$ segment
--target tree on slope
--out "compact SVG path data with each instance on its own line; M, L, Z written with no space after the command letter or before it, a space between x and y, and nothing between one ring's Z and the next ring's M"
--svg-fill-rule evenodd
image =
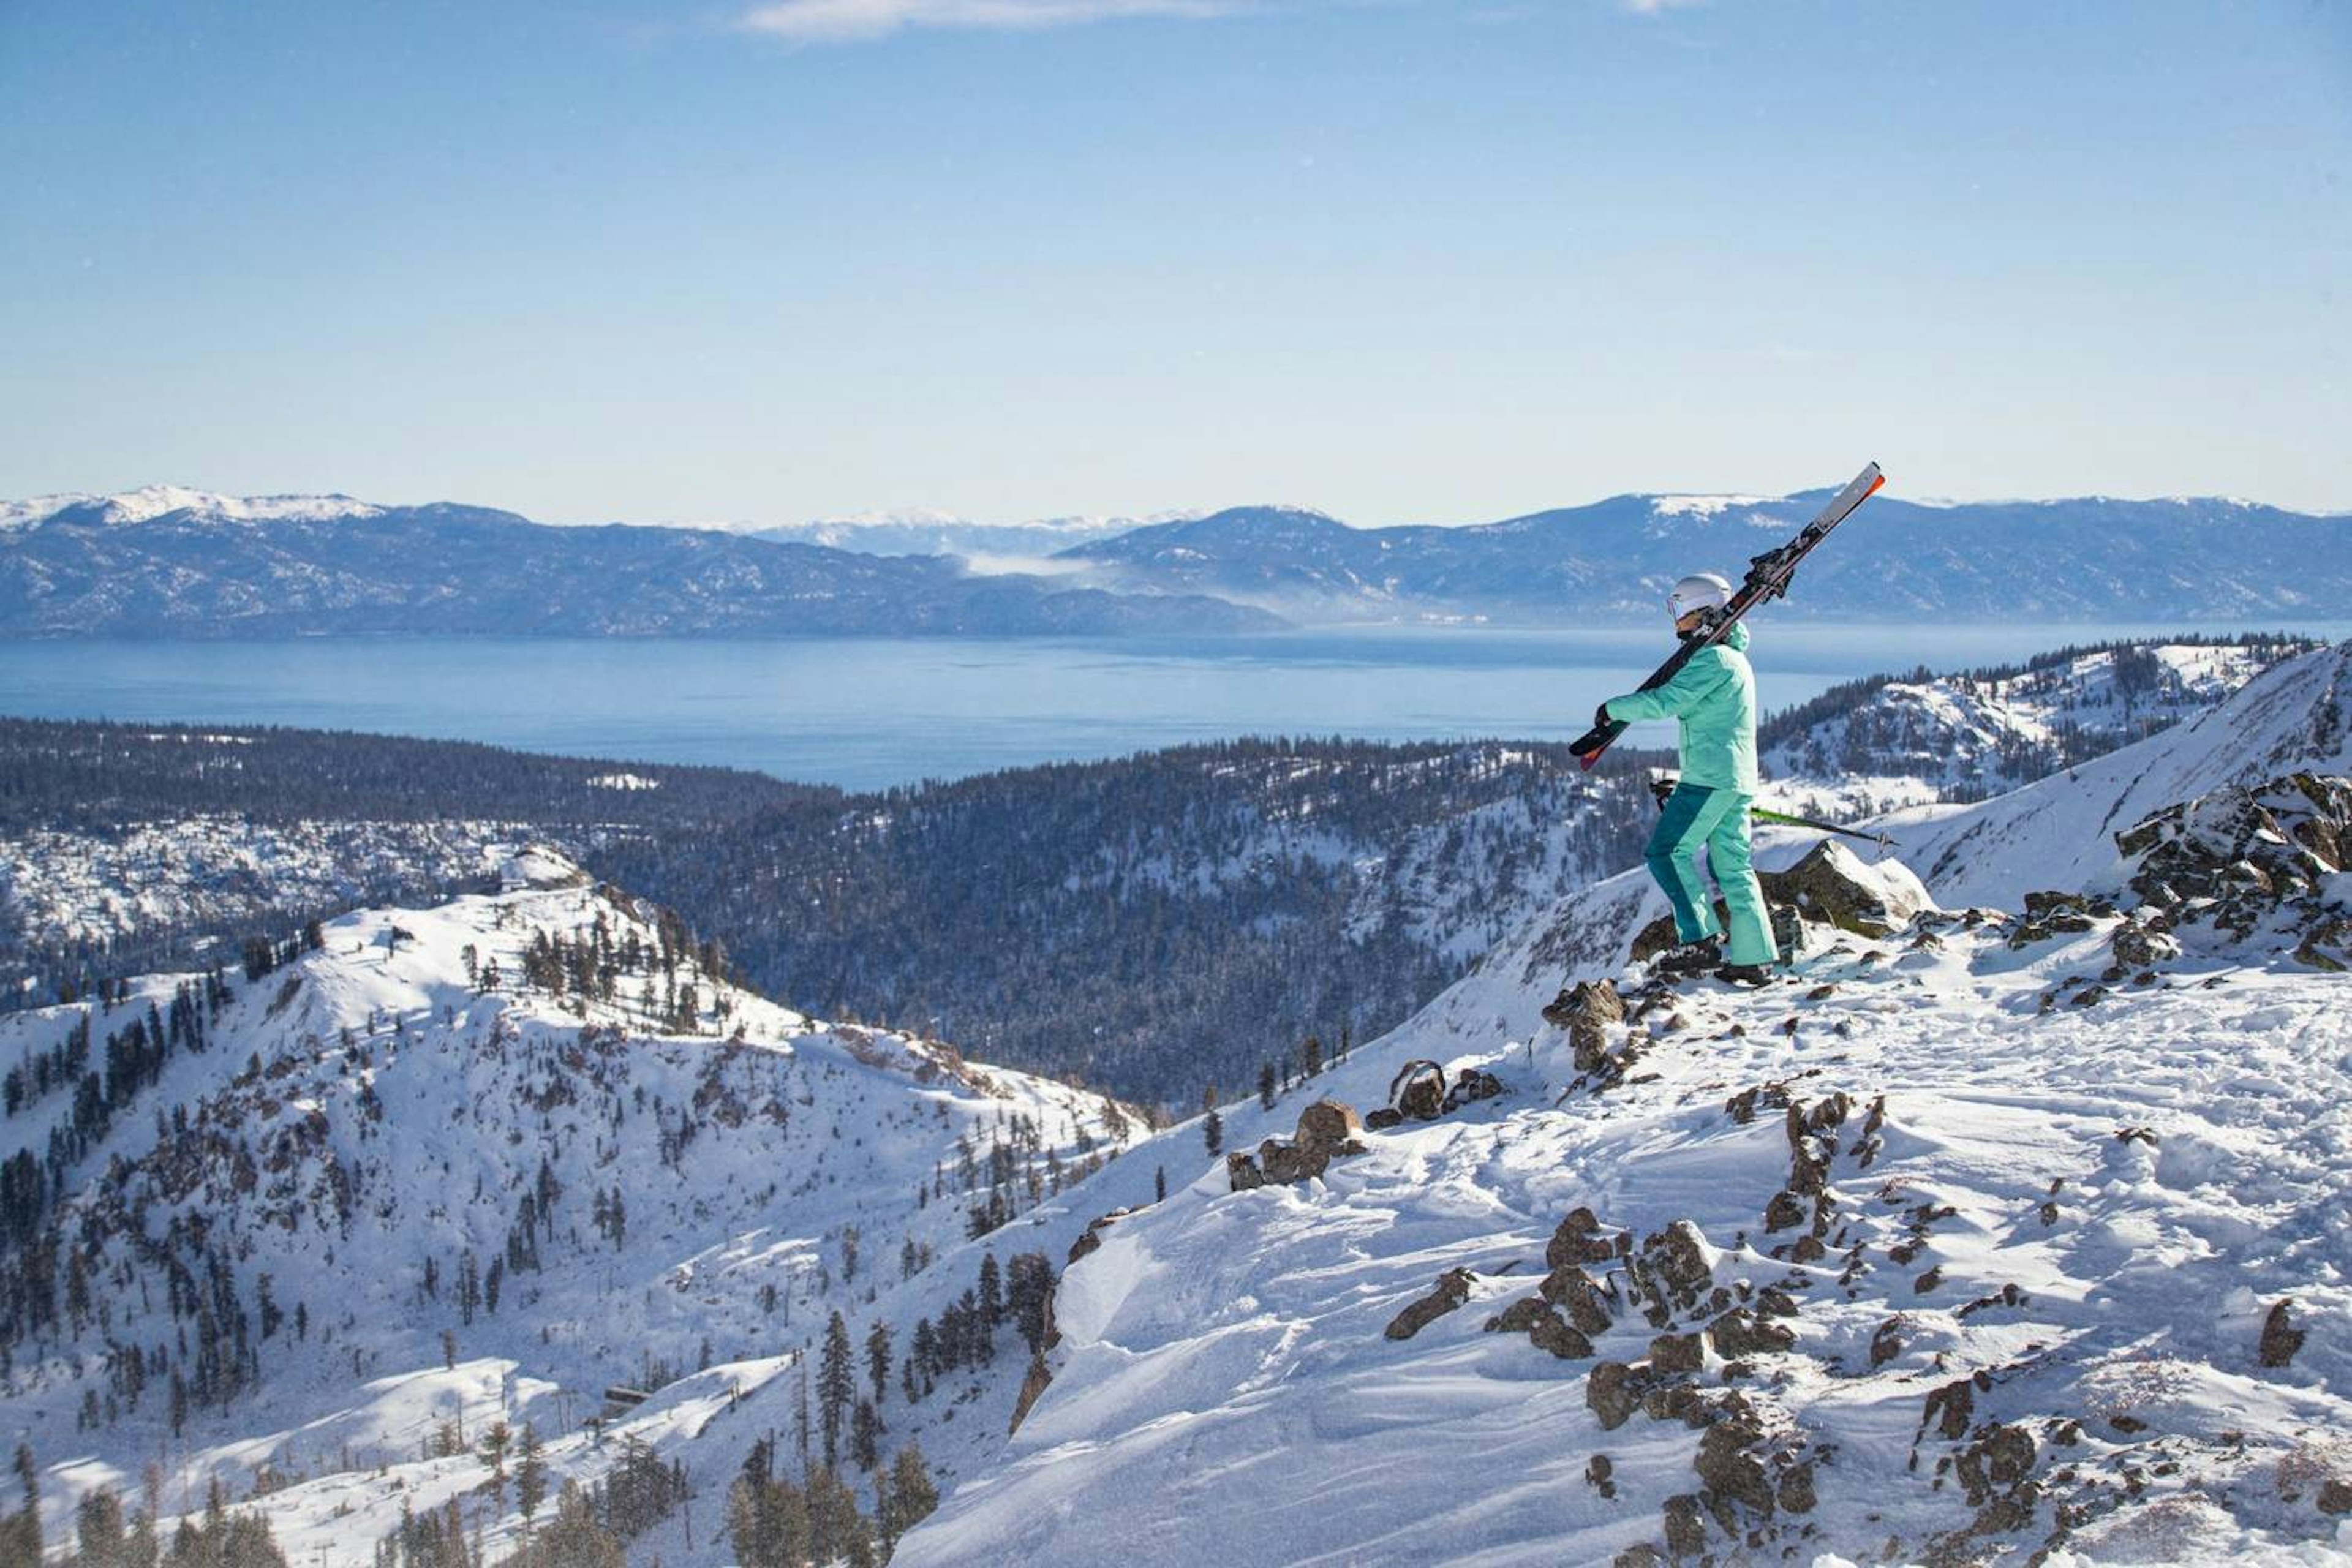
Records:
M855 1391L851 1342L843 1315L836 1310L831 1315L821 1361L818 1388L824 1458L828 1468L837 1463L839 1437L843 1422Z

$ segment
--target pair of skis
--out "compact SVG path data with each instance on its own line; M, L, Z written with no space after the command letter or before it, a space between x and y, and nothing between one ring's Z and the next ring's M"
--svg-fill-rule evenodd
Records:
M1742 584L1711 626L1688 638L1638 689L1647 691L1666 684L1697 653L1721 640L1751 607L1785 595L1797 566L1832 530L1886 482L1877 464L1873 461L1790 542L1752 560ZM1587 772L1595 766L1602 753L1628 727L1626 722L1614 721L1590 730L1569 747Z

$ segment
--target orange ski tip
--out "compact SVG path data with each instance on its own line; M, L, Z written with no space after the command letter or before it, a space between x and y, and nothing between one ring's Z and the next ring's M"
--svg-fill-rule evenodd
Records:
M1886 483L1886 477L1883 472L1875 477L1867 494L1874 494Z

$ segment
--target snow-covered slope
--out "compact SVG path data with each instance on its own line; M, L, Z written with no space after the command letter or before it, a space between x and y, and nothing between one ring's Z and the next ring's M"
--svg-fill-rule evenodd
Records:
M2113 837L2158 809L2227 784L2261 782L2298 767L2326 773L2352 773L2352 641L2298 657L2259 676L2228 702L2152 738L1959 813L1935 809L1894 815L1877 823L1895 837L1902 858L1916 868L1947 904L1983 903L2013 906L2028 890L2107 886L2120 869Z
M1708 980L1666 985L1626 963L1628 939L1663 907L1637 872L1558 903L1403 1027L1314 1080L1310 1090L1370 1108L1412 1058L1494 1074L1502 1095L1360 1137L1365 1150L1302 1182L1234 1192L1221 1170L1111 1227L1061 1283L1055 1375L995 1471L964 1484L900 1548L898 1563L1510 1563L1715 1562L2338 1562L2352 1549L2352 1237L2342 1202L2352 1179L2352 982L2262 939L2210 938L2145 969L2137 922L2087 908L2043 924L1961 911L1948 888L1982 837L1962 847L1930 908L1875 936L1813 925L1793 979L1756 993ZM2210 718L2109 758L2131 808L2104 795L2077 815L1990 802L1969 817L2031 826L2035 886L2067 886L2059 847L2230 778L2344 763L2344 648L2276 669ZM1573 976L1614 976L1631 1016L1556 1028L1541 1010ZM1228 1114L1230 1145L1289 1130L1306 1093ZM1836 868L1871 897L1917 897L1907 872L1845 858ZM2320 880L2326 900L2352 903L2340 873Z
M1055 1266L1087 1217L1069 1208L1084 1176L1146 1132L1136 1115L1095 1093L965 1061L945 1045L790 1013L719 980L681 925L540 851L511 858L505 889L424 910L364 910L325 924L311 947L256 979L228 975L230 995L161 975L111 1002L23 1012L0 1021L0 1060L10 1071L5 1136L5 1440L29 1442L46 1469L49 1540L68 1539L76 1498L107 1485L135 1505L146 1465L159 1464L164 1516L200 1507L209 1478L257 1500L295 1561L364 1562L403 1515L459 1500L467 1527L502 1551L522 1524L512 1489L484 1496L485 1465L461 1451L497 1420L536 1426L557 1479L607 1477L633 1436L686 1471L698 1500L643 1540L671 1563L727 1561L719 1521L728 1486L757 1436L798 1425L802 1352L837 1310L854 1324L863 1398L867 1334L883 1323L900 1359L918 1317L937 1320L974 1286L981 1257L1045 1250ZM916 1406L893 1377L879 1396L886 1452L918 1441L943 1478L969 1472L1003 1431L1026 1352L1000 1327L995 1361L956 1367ZM652 1391L598 1431L584 1426L614 1384ZM993 1199L1007 1225L972 1241L971 1211Z
M1769 721L1760 737L1760 760L1778 796L1801 811L1854 815L1933 801L1976 801L2013 788L2147 736L2218 705L2262 670L2310 647L2287 640L2242 643L2155 642L2035 659L2021 668L1863 682L1838 689Z

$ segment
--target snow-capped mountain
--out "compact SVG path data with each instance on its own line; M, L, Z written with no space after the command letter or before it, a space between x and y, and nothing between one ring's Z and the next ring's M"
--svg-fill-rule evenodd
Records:
M950 513L918 510L862 514L752 529L753 536L881 555L951 555L968 558L1038 562L1076 545L1107 540L1138 527L1172 521L1200 514L1189 511L1165 511L1144 517L1069 516L1011 523L988 523Z
M1201 595L1113 593L1064 580L1015 574L981 574L945 556L891 558L713 531L618 526L545 527L512 513L455 504L378 507L326 497L231 500L163 489L53 508L27 503L0 536L0 637L232 637L317 635L804 636L1088 635L1156 631L1192 634L1268 630L1283 624L1273 616Z
M373 517L387 509L341 494L236 497L172 485L153 485L110 495L68 493L0 503L0 532L30 528L56 520L107 526L132 524L176 514L217 521L319 521L348 517Z
M1217 594L1305 620L1391 619L1443 615L1568 624L1654 619L1672 582L1690 572L1713 569L1738 579L1751 558L1795 531L1817 511L1826 491L1779 498L1635 494L1478 525L1354 528L1325 515L1286 508L1244 508L1134 531L1064 552L1096 568L1104 584ZM2337 567L2352 537L2352 518L2294 513L2236 500L2122 500L2099 497L2045 501L1920 504L1880 494L1804 567L1789 602L1774 613L1853 620L1911 618L2019 621L2322 618L2352 590L2352 570Z
M2260 878L2238 876L2227 843L2136 838L2228 892L2042 900L2030 915L1937 907L1907 869L1784 840L1762 857L1809 915L1794 979L1759 992L1653 975L1633 944L1664 905L1639 871L1561 900L1412 1021L1274 1106L1229 1112L1228 1146L1299 1133L1109 1226L1060 1283L1053 1377L995 1469L958 1488L893 1559L912 1568L957 1563L1845 1562L2321 1562L2352 1550L2352 1244L2341 1215L2352 1167L2352 1066L2341 963L2352 933L2344 865L2352 780L2267 796L2289 828L2257 844ZM2245 773L2342 763L2342 647L2284 665L2213 715L2107 759L2178 789ZM1465 1093L1373 1130L1301 1107L1310 1095L1381 1107L1420 1059ZM2006 821L2000 799L1952 820Z
M669 915L591 880L558 855L529 849L506 859L503 889L427 910L362 910L286 942L259 941L240 973L148 978L93 1001L0 1019L8 1104L0 1194L5 1436L40 1456L48 1540L69 1540L77 1499L110 1487L135 1508L151 1463L163 1518L201 1508L211 1478L257 1500L294 1561L365 1561L404 1516L459 1504L467 1531L503 1552L526 1522L512 1486L488 1497L478 1444L497 1421L542 1436L553 1479L614 1480L636 1444L683 1473L698 1499L647 1539L671 1563L721 1561L725 1492L756 1439L800 1426L804 1352L838 1310L857 1327L856 1397L878 1410L887 1453L918 1442L940 1477L967 1473L1003 1430L1025 1357L1013 1330L956 1318L966 1291L1013 1288L1040 1247L1057 1268L1078 1225L1067 1191L1147 1132L1136 1114L1097 1094L967 1061L943 1044L792 1013L729 983L722 956ZM964 1336L904 1376L919 1318ZM867 1356L878 1323L895 1359L878 1374Z

